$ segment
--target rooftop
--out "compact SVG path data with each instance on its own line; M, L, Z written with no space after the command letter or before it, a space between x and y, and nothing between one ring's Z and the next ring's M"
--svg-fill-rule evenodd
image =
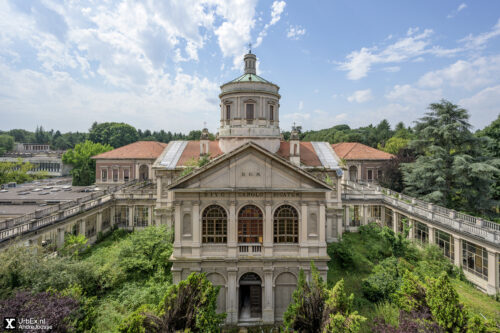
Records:
M162 152L167 145L168 144L160 142L154 141L138 141L128 145L91 157L94 159L156 159Z
M345 142L341 143L331 144L336 154L341 158L347 160L387 160L392 158L396 156L391 154L368 146L360 143L354 142Z

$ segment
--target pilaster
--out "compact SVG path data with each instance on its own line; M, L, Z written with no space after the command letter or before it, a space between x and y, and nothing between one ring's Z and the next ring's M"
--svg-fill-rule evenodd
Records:
M454 264L459 267L461 267L462 263L462 244L461 239L454 236L453 235L454 243Z
M308 207L306 202L302 202L301 205L301 221L299 229L300 235L299 239L300 251L300 256L304 257L308 256L307 232L307 225Z
M102 232L102 211L98 211L100 212L97 212L96 221L96 233Z
M229 267L227 270L228 281L227 282L228 287L227 306L226 304L227 312L227 318L226 320L228 324L237 324L238 320L238 301L237 278L237 267Z
M429 244L436 244L435 239L435 228L429 225L428 226L429 242Z
M134 224L134 206L129 206L128 209L129 209L128 222L128 226L129 228L133 228Z
M229 211L228 230L228 257L230 257L235 258L237 254L237 232L236 209L236 201L232 200L234 201L230 201Z
M488 276L487 293L491 295L493 295L497 293L498 285L498 271L499 271L497 255L495 252L488 251Z
M265 211L264 234L264 256L268 256L268 257L273 255L273 222L272 209L271 202L266 200L265 205Z
M393 229L394 233L397 233L398 231L398 225L399 223L398 218L398 214L394 209L393 211Z
M191 220L192 226L193 237L192 248L192 254L195 258L200 256L200 251L201 241L200 232L202 225L200 217L200 205L199 201L194 201L192 204L192 222Z
M273 296L274 292L273 291L273 267L264 267L264 299L263 306L262 319L264 324L274 324L274 315Z

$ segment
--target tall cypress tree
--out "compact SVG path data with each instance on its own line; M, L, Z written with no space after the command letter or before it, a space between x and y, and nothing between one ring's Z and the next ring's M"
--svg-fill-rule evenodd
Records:
M409 144L419 156L414 163L405 164L401 165L406 193L413 195L450 208L478 214L489 215L493 213L492 208L495 204L491 197L491 185L493 177L500 173L498 160L490 157L483 153L481 139L472 134L468 111L444 99L439 103L434 103L429 106L429 110L422 119L416 122L415 131L415 139Z

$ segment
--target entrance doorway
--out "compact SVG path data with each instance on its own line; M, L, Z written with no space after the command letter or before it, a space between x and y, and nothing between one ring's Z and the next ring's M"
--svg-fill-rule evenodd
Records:
M239 321L257 320L261 318L262 314L262 282L260 278L257 274L253 273L246 273L240 278L239 285Z

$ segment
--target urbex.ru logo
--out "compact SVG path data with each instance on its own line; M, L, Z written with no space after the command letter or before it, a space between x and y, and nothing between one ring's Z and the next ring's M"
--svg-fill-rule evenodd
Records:
M14 318L4 317L3 324L3 329L8 330L12 330L16 329L16 318Z

